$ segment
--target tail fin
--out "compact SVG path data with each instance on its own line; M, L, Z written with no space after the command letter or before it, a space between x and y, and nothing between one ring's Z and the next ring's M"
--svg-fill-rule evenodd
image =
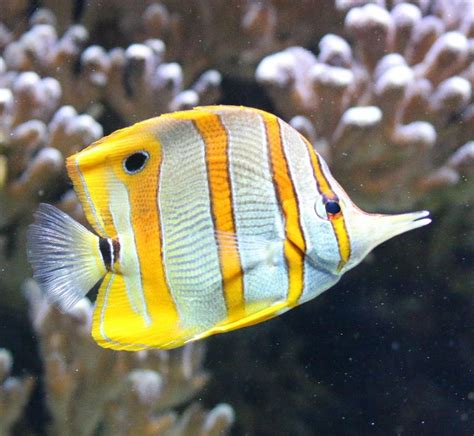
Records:
M27 253L28 259L33 269L35 279L46 293L50 300L58 304L62 310L67 310L85 296L88 292L107 272L101 255L99 244L99 238L69 216L53 206L46 204L41 204L34 216L36 221L28 228L27 247Z

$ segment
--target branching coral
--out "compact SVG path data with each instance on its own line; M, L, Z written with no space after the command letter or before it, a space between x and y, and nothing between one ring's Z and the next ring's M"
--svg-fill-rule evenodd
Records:
M342 184L360 186L356 193L358 200L366 205L410 207L428 192L458 184L455 193L466 194L473 186L473 179L465 180L473 170L472 145L469 141L474 135L474 103L472 90L474 83L474 13L450 14L451 6L438 0L430 11L427 2L419 1L419 5L397 2L390 11L381 6L370 4L348 9L344 26L350 42L331 33L320 40L318 57L300 47L293 47L263 59L256 72L257 81L265 85L278 110L311 139L317 149L325 155ZM340 7L356 2L340 2Z
M319 0L316 8L314 0L300 0L296 8L293 2L285 0L224 0L199 1L164 0L160 1L142 0L135 1L132 9L127 2L114 0L79 2L44 0L41 5L54 11L54 19L49 12L41 11L40 18L54 24L60 33L64 32L74 23L79 23L88 29L94 42L108 48L116 46L126 47L133 43L159 38L167 45L166 62L178 61L184 70L185 83L189 84L206 69L215 68L227 74L250 77L255 65L263 55L293 44L308 44L332 29L339 19L333 0ZM29 4L20 2L7 17L7 25L16 22L13 18L27 11Z
M130 27L136 30L132 39L159 38L165 41L170 58L179 61L182 65L187 78L194 77L205 68L215 68L227 75L250 78L256 65L263 55L294 44L309 44L335 27L340 17L335 8L334 0L300 0L296 8L294 2L283 0L235 0L223 2L218 0L190 2L174 0L151 1L135 25Z
M126 50L118 48L111 51L110 56L110 68L109 81L107 85L106 98L111 107L129 123L159 115L167 112L194 107L199 104L211 104L218 99L221 76L216 70L209 70L201 75L190 89L184 90L183 70L179 64L163 62L165 47L162 40L147 40L144 44L133 44Z
M154 402L160 403L160 378L158 374L149 370L133 370L127 380L127 384L119 401L109 406L104 425L104 435L134 435L195 436L212 436L225 435L234 420L234 411L228 404L220 404L208 412L196 403L187 407L181 416L173 412L162 412L157 414Z
M29 399L32 389L34 385L34 381L32 377L26 377L20 378L12 376L11 373L13 363L13 359L10 352L4 349L0 348L0 436L8 436L13 426L18 420L22 414L25 406Z
M18 75L14 80L11 87L2 89L0 113L1 135L0 143L2 156L8 160L8 173L4 175L5 183L2 190L3 201L14 200L8 210L8 216L3 215L3 219L10 220L23 213L26 207L33 207L40 198L47 198L48 192L55 189L54 183L63 172L65 158L102 136L102 127L88 115L80 115L70 106L59 107L61 96L61 89L58 82L51 78L41 79L35 72L25 72Z
M173 0L151 3L143 13L143 25L135 28L143 28L146 37L160 38L165 42L172 59L176 59L183 64L185 70L193 75L210 65L230 75L250 76L254 66L262 56L274 50L296 43L306 43L313 39L316 33L321 36L336 19L333 2L326 0L319 2L318 7L314 9L314 2L310 0L300 1L297 8L289 1L247 1L235 0L223 2L213 0L209 2L185 2ZM314 26L316 16L320 25Z
M181 416L169 411L174 407L185 404L201 390L209 377L202 368L204 352L202 343L189 345L179 350L167 351L150 351L134 353L112 351L98 347L90 336L92 317L92 304L85 298L68 313L61 313L47 302L41 291L33 281L28 281L24 287L30 306L30 317L39 342L40 353L44 367L43 378L47 407L51 415L50 434L93 435L100 426L108 434L129 435L133 434L150 435L178 435L199 434L204 435L225 434L233 421L233 410L223 403L207 413L196 404L191 405Z
M85 47L88 40L88 32L83 26L77 25L71 26L60 38L52 24L34 24L34 25L17 40L11 41L6 47L3 54L7 69L15 71L34 71L43 77L55 77L60 83L62 88L61 103L74 106L77 110L81 111L97 103L106 83L108 67L108 58L103 48L98 46Z
M0 217L0 256L4 268L10 269L10 274L3 274L0 279L5 303L15 304L20 299L17 289L20 284L29 274L25 259L24 250L25 230L32 212L40 201L56 199L67 190L64 168L64 159L102 136L102 127L88 115L79 115L72 106L60 106L61 96L61 88L57 80L50 78L41 79L34 71L15 74L4 75L6 87L0 89L0 202L2 210ZM72 194L67 194L64 199L68 210L76 213L75 217L82 215L71 202Z
M214 70L209 70L200 75L195 82L189 80L185 81L182 67L177 63L164 62L166 47L162 40L148 39L142 44L132 44L127 49L117 48L108 53L99 45L89 45L89 32L81 25L74 25L68 28L63 35L59 37L55 25L55 16L47 10L39 10L30 20L31 28L17 39L13 39L6 44L3 54L3 68L8 71L34 71L43 77L53 77L61 84L61 104L71 105L78 111L86 110L94 114L99 114L105 101L123 118L124 123L130 123L171 111L194 106L213 103L218 99L221 79L220 74ZM188 72L187 77L193 77ZM186 89L191 82L191 87Z

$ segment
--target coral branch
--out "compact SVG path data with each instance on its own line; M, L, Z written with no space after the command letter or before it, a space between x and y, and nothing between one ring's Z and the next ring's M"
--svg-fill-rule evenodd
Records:
M34 383L33 378L28 376L21 378L15 377L11 375L13 360L10 352L4 349L0 348L0 436L6 436L10 434L13 426L20 418L29 399Z
M220 405L208 413L193 405L180 419L171 409L189 402L204 386L208 379L208 374L202 370L204 351L202 343L185 346L181 349L170 351L157 350L134 353L113 351L100 348L91 338L92 304L85 298L68 313L62 313L48 303L41 291L32 280L23 286L30 305L30 317L39 341L40 352L44 366L44 385L47 405L52 417L51 434L93 435L100 425L106 434L126 435L137 434L149 435L188 434L193 429L202 428L201 434L197 429L193 434L209 435L221 430L223 435L233 422L233 410L228 406Z
M12 74L0 90L0 202L2 210L0 217L0 233L4 243L0 253L4 267L13 269L17 274L3 274L0 282L5 303L16 304L19 300L17 289L20 283L30 274L24 254L26 226L39 202L58 198L66 191L64 159L102 136L102 127L89 115L79 115L72 106L60 106L62 91L58 81L52 78L42 78L32 71ZM15 226L15 233L9 230Z
M91 107L100 97L107 80L108 60L104 48L97 46L85 47L89 37L87 30L82 26L76 25L69 28L60 38L52 24L36 24L16 41L12 41L5 49L4 56L6 67L11 70L22 71L35 71L43 77L53 77L59 81L63 90L61 103L71 105L80 111Z
M472 138L474 57L472 47L473 14L454 13L452 8L441 0L428 7L426 2L405 3L396 1L392 9L365 1L337 2L337 7L346 13L344 29L352 39L350 43L336 35L327 35L320 41L318 57L298 46L263 58L256 71L256 79L264 85L279 111L304 133L308 133L315 147L330 160L338 179L360 187L354 195L358 201L367 207L384 208L396 204L401 209L411 207L429 192L449 189L450 200L457 199L455 186L461 179L460 168L469 175L473 164L467 153L457 153ZM461 165L448 164L458 159L463 160ZM472 177L466 180L474 187Z
M219 96L220 75L217 71L211 70L204 73L190 89L184 89L183 72L180 64L163 62L165 47L161 40L149 40L142 44L135 44L125 49L114 49L110 54L110 70L109 79L106 90L106 98L110 105L129 123L148 118L172 111L194 107L199 104L207 104L215 101Z

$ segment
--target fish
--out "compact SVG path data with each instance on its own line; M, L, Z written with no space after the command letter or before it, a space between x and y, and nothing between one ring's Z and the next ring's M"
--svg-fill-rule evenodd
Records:
M170 349L215 334L253 325L275 317L314 298L337 283L343 274L360 263L373 248L396 235L427 225L431 222L428 211L388 215L367 213L358 208L331 174L327 164L305 137L277 116L258 109L225 105L204 107L162 115L114 132L66 159L67 170L92 231L52 205L40 204L27 234L27 253L34 277L51 301L64 311L68 310L100 283L92 321L92 337L101 347L131 351L152 348Z

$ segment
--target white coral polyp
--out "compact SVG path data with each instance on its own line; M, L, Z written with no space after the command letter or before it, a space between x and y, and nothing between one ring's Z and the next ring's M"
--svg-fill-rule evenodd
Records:
M381 122L382 116L382 111L378 107L374 106L359 106L357 107L352 107L346 110L342 117L342 121L346 124L350 125L354 125L359 127L364 128L370 127L376 125Z

